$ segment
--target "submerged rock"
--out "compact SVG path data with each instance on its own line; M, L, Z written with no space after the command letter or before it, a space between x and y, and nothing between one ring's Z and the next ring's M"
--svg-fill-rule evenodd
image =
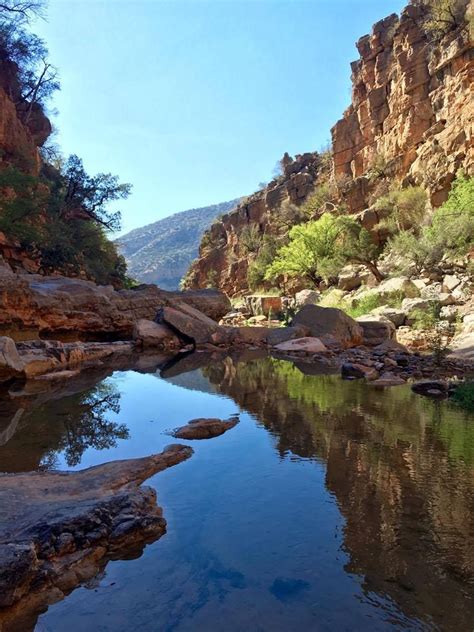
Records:
M192 420L185 425L174 430L171 434L176 438L190 440L195 439L197 440L213 438L223 434L239 423L239 419L237 416L225 421L215 418L200 418Z
M156 502L156 491L149 487L140 487L141 483L154 474L189 458L193 451L189 446L171 445L159 454L143 458L111 462L76 472L34 472L0 475L0 503L2 507L2 519L0 526L0 625L24 616L28 610L62 598L84 580L94 576L112 555L117 556L136 546L158 538L166 532L166 523Z
M448 396L449 392L449 388L447 383L441 380L423 380L412 385L412 391L416 393L427 397L438 398L444 398Z

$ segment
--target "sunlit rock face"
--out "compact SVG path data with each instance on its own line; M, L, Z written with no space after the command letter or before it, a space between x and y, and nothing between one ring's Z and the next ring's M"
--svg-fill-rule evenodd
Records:
M457 28L437 40L423 28L421 7L410 3L400 16L393 14L375 24L371 33L359 39L357 46L360 58L352 63L352 97L350 105L332 129L332 158L325 162L316 152L291 159L286 155L282 161L282 176L240 203L236 209L213 224L201 243L199 258L191 267L187 279L188 287L205 287L210 281L231 295L250 289L247 274L253 254L245 249L243 235L251 228L266 236L284 235L297 220L285 218L285 204L302 205L316 185L326 182L330 174L337 187L339 201L352 213L359 213L362 224L370 230L381 218L375 210L368 208L377 197L385 193L388 185L395 181L407 185L419 185L427 190L432 206L436 207L446 200L451 183L460 168L470 175L474 171L472 81L472 47L466 29Z
M474 155L471 145L473 109L471 91L472 53L467 30L460 29L452 31L437 42L423 29L422 8L411 3L399 17L394 14L375 24L371 34L360 38L356 45L361 57L352 64L352 103L332 130L335 174L356 179L368 174L376 158L385 163L392 162L393 175L424 186L429 190L433 205L439 205L446 197L449 186L459 168L469 171L473 169ZM363 183L357 180L348 201L353 211L362 210L365 201L360 192Z

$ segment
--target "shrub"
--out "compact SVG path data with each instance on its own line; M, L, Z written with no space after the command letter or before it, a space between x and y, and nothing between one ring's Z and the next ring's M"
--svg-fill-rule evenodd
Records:
M244 254L253 253L258 251L260 245L262 240L262 235L259 228L258 224L252 223L244 227L240 233L239 240L242 250Z
M468 178L461 172L454 181L447 200L433 215L431 225L424 226L418 230L402 230L391 238L387 245L387 250L397 255L402 259L398 269L403 271L406 267L412 265L418 273L437 264L446 256L456 258L466 255L472 247L474 240L474 177Z
M427 34L433 38L438 39L449 32L458 28L467 28L468 23L466 13L468 4L463 0L419 0L418 4L424 8L424 12L423 27Z
M420 187L410 186L403 189L395 189L378 199L373 206L375 210L383 213L386 217L380 222L379 227L387 230L391 233L394 233L411 228L416 228L420 226L425 216L426 212L427 197L425 191Z
M452 401L457 405L462 408L470 412L474 412L474 382L470 381L469 382L465 382L459 385L455 390L452 397Z
M257 255L255 259L249 263L247 274L247 282L250 289L255 290L264 283L265 277L265 271L272 262L278 249L278 243L275 237L268 235L264 235Z
M395 291L388 295L382 296L376 292L367 294L359 299L354 307L345 307L343 308L348 314L354 318L367 314L376 308L384 306L396 308L400 307L404 298L403 293Z

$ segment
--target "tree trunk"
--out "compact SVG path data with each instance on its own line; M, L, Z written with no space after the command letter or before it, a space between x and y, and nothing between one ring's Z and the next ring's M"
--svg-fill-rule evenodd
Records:
M385 277L373 262L366 262L366 264L365 264L369 270L375 277L378 282L384 281Z

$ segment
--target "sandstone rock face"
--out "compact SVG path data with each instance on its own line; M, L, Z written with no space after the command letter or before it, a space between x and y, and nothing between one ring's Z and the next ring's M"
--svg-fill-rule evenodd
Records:
M357 318L357 321L363 329L363 344L369 346L377 346L388 340L395 338L395 325L388 319L383 316L374 316L368 315Z
M267 316L271 315L275 316L280 314L282 311L282 300L280 296L251 295L244 297L245 304L247 308L251 313L253 315L263 315Z
M371 34L363 37L356 44L361 57L352 64L352 103L332 130L335 172L339 175L354 178L357 184L350 198L350 205L353 211L362 211L367 201L360 192L363 178L372 167L377 156L391 165L394 176L411 180L426 187L430 191L432 203L437 206L444 200L456 170L462 167L469 173L474 167L474 155L472 151L472 96L470 92L470 46L467 32L459 30L448 33L437 45L422 28L422 8L410 3L399 17L394 14L375 24Z
M135 324L133 334L133 339L144 348L153 347L164 349L174 349L179 348L180 342L178 338L171 329L164 325L145 319L139 319Z
M47 603L53 589L57 600L104 567L110 553L123 551L159 537L166 531L166 523L156 502L156 492L151 488L139 485L150 476L190 457L193 450L188 446L172 445L159 454L148 457L108 463L77 472L35 472L0 476L0 496L2 508L0 535L0 625L20 619L31 606L38 608ZM43 593L45 601L40 601Z
M219 436L236 426L239 422L239 417L235 417L226 421L215 418L202 418L191 420L188 424L173 431L172 435L176 438L187 440L200 440L212 438Z
M0 269L0 331L17 338L52 337L68 336L74 339L126 339L132 337L134 325L139 319L153 320L160 308L177 300L201 310L204 314L221 317L230 308L230 301L224 294L215 290L203 290L186 293L164 291L155 286L141 286L134 290L115 290L110 286L99 286L89 281L61 277L46 277L34 274L20 274L12 272L8 266L2 265Z
M311 335L315 337L332 336L342 348L346 348L356 346L362 344L363 338L363 331L362 326L342 311L336 308L326 308L314 305L306 305L296 314L291 325L302 325L308 328Z
M16 66L13 62L0 61L0 113L0 145L2 149L2 154L0 158L0 165L4 166L21 159L23 168L33 175L37 175L40 167L40 160L37 148L43 144L51 132L51 124L40 108L36 108L33 116L31 116L28 125L21 120L21 114L15 106L14 101L18 98L20 89L16 77Z

